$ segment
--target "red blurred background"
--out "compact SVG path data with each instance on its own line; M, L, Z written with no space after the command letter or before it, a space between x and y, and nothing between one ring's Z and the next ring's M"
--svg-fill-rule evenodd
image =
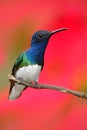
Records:
M60 33L55 34L50 40L45 54L45 65L43 70L40 76L39 83L52 84L69 88L81 91L87 92L87 0L49 0L51 1L43 0L38 0L34 1L28 0L17 0L13 1L9 0L1 0L0 3L0 74L0 130L43 130L87 130L87 122L86 124L87 116L87 101L70 95L66 95L56 91L52 90L38 90L30 88L26 89L20 98L14 101L8 101L9 83L7 78L7 74L10 73L14 62L19 54L21 52L29 47L32 34L36 31L42 29L51 31L57 29L61 27L66 27L70 29Z

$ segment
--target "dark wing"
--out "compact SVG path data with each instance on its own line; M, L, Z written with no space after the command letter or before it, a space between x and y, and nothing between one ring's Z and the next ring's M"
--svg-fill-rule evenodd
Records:
M24 53L21 53L18 57L13 67L12 71L12 75L16 76L15 75L16 72L20 66L21 62L22 64ZM9 95L14 85L14 82L11 82L10 84L10 88Z
M14 64L12 71L12 75L16 76L15 75L15 74L23 60L24 53L21 53L16 60L16 62Z

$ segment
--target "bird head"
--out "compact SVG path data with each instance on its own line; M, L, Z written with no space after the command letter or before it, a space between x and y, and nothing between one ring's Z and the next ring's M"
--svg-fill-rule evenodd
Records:
M60 32L68 29L66 28L61 28L50 32L48 31L42 30L38 31L35 33L34 34L32 37L31 47L32 46L38 45L42 44L47 45L48 42L50 37L54 34L58 32Z

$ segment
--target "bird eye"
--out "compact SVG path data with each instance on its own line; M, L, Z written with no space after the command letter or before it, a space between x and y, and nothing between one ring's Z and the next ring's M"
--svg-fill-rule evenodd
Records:
M41 39L43 36L44 35L40 34L37 36Z

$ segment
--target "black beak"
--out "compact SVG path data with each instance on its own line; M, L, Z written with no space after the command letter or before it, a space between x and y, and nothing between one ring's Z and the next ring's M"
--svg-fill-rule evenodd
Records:
M68 30L68 28L61 28L56 30L55 30L51 32L50 31L50 36L51 36L56 33L59 32L66 30Z

